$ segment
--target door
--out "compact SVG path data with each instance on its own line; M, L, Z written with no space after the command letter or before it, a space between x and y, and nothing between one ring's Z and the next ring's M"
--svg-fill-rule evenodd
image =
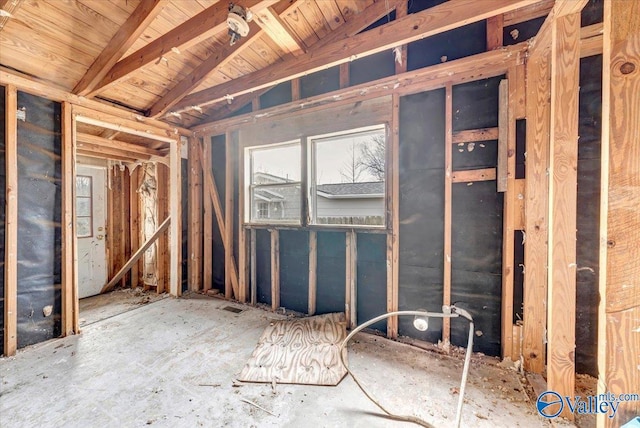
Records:
M77 165L76 184L76 231L78 254L78 288L79 298L91 296L98 294L107 281L106 238L105 226L106 212L106 168L82 165Z

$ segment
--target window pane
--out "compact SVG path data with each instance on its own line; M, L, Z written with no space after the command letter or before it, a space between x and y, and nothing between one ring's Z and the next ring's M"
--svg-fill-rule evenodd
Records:
M254 186L252 194L252 201L251 220L254 222L298 224L300 222L301 196L301 187L299 183L294 184L270 186Z
M92 236L91 223L91 217L77 217L76 225L76 229L77 237L88 237Z
M317 224L343 224L380 226L385 224L385 172L386 144L385 129L382 127L377 129L345 134L313 140L313 148L315 152L315 220Z
M79 216L91 216L91 200L90 198L82 197L77 197L76 200L76 215Z
M274 184L292 182L299 182L301 179L301 152L300 143L290 145L251 149L252 175L252 184Z
M80 196L91 197L92 176L84 176L78 175L76 178L76 196Z

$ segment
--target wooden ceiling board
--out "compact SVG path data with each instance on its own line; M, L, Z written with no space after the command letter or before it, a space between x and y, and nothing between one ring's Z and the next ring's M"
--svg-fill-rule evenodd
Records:
M303 15L320 40L328 34L328 33L332 31L329 25L317 4L316 0L304 0L298 9Z
M315 44L319 39L314 30L299 9L295 9L281 16L283 20L295 34L299 40L303 42L306 48L308 48Z
M335 0L320 0L320 3L316 2L327 23L332 30L336 29L345 22L344 18Z

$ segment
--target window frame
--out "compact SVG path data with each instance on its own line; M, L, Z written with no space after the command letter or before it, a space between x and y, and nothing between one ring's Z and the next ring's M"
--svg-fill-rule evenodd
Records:
M303 217L304 195L304 176L302 172L304 171L304 146L302 138L278 143L266 144L258 144L244 147L244 160L245 196L244 200L245 208L245 216L244 221L247 226L285 226L300 227L306 225ZM254 169L252 152L259 151L288 146L299 146L300 150L300 180L289 182L282 184L278 183L257 185L253 183ZM261 221L257 216L256 208L252 202L256 188L282 187L283 185L288 187L299 186L301 199L300 207L297 219L282 219L282 220L267 218ZM267 212L271 213L270 205Z
M76 174L75 192L75 196L76 226L76 238L92 238L94 235L94 230L93 226L94 222L93 205L93 176L89 175L84 175ZM77 190L78 182L78 178L88 179L89 185L89 196L79 195ZM89 218L89 235L82 235L78 234L78 218ZM89 200L89 215L81 215L77 213L78 209L77 210L78 199Z
M388 229L388 200L387 196L389 188L387 183L389 175L388 170L389 137L388 132L388 127L386 123L380 123L378 124L355 128L323 134L313 135L307 137L307 180L308 184L307 188L308 208L308 225L315 228L348 229ZM316 174L317 166L317 156L316 143L328 139L336 137L369 132L378 130L382 131L385 138L385 161L383 203L383 219L382 224L378 225L348 224L326 224L317 222L317 178Z

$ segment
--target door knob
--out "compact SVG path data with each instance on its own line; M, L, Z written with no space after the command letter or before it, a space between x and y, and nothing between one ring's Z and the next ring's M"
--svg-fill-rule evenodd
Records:
M95 237L99 240L102 240L104 236L102 235L97 235L97 237Z

